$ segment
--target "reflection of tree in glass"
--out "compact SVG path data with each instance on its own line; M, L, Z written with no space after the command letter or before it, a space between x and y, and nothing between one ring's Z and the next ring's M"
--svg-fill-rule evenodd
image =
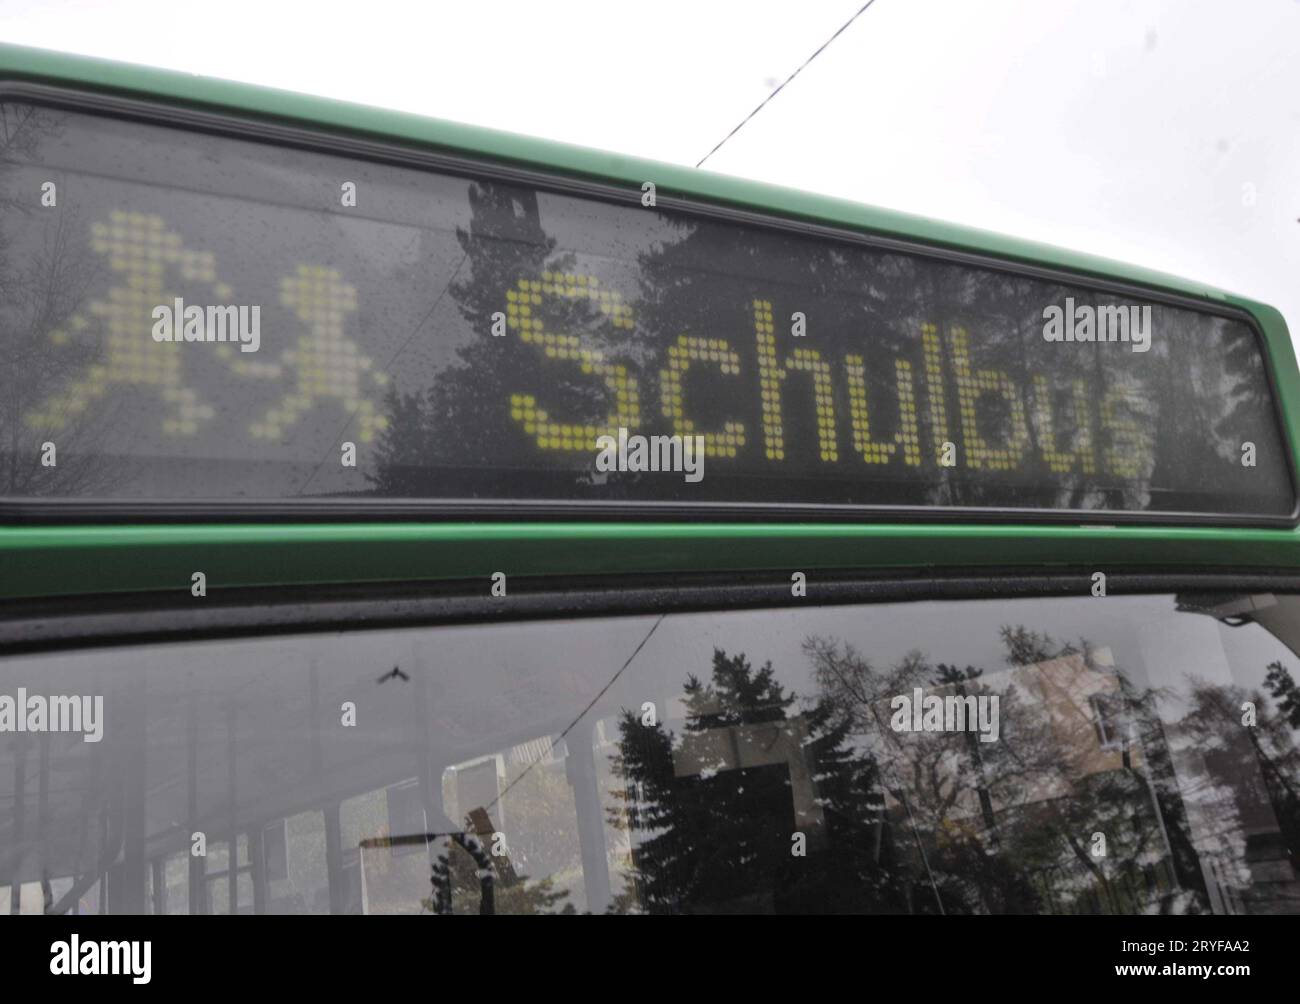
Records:
M1219 319L1204 319L1199 323L1213 326L1218 332L1224 346L1221 362L1230 386L1213 400L1219 407L1219 414L1209 416L1211 430L1219 439L1220 450L1234 463L1239 462L1241 442L1259 434L1251 431L1261 416L1269 416L1273 412L1257 335L1247 325L1239 323L1229 323Z
M992 675L977 668L932 663L915 651L887 670L879 670L851 646L815 637L805 643L820 690L847 725L851 739L885 765L890 815L901 845L914 849L906 865L918 887L928 881L946 912L1135 912L1195 909L1204 900L1159 723L1150 712L1150 695L1132 693L1121 674L1096 662L1089 643L1059 645L1048 636L1017 626L1001 630L1009 669ZM974 732L894 732L889 726L890 699L897 695L911 695L918 686L928 695L999 696L1000 737L982 744ZM1115 709L1109 726L1123 734L1103 735L1098 729L1100 706ZM1092 834L1106 835L1106 857L1093 857ZM926 898L918 895L912 908L927 908Z
M715 365L693 365L684 376L683 391L694 432L718 432L729 422L744 424L746 442L741 455L762 458L767 445L758 386L754 300L771 302L777 324L777 365L784 366L794 348L818 352L830 369L839 464L830 467L820 459L819 412L810 371L795 371L781 385L780 431L785 470L846 480L822 486L830 501L863 502L858 474L848 461L854 454L844 345L860 358L873 440L890 444L900 425L895 356L911 361L914 381L921 373L918 343L920 325L926 321L919 278L923 270L916 259L901 255L871 253L857 247L828 244L794 235L703 220L668 220L676 231L674 239L655 244L638 255L640 294L637 304L639 325L658 339L653 348L660 366L667 364L667 352L680 336L721 340L744 361L739 374L726 375ZM801 344L781 335L793 311L805 312L812 334ZM917 476L897 452L887 470L905 479ZM925 433L921 438L927 477L937 471ZM726 477L725 459L708 477ZM822 332L838 334L834 343L818 335Z
M1281 719L1293 730L1300 730L1300 689L1297 685L1288 668L1278 661L1273 661L1267 668L1265 686L1278 704L1278 710L1281 714Z
M1206 816L1218 825L1208 849L1256 869L1263 862L1286 862L1291 866L1290 897L1300 901L1293 876L1300 867L1300 752L1293 733L1300 715L1295 702L1297 688L1289 669L1277 660L1268 666L1264 687L1277 703L1271 705L1263 696L1240 687L1211 684L1199 679L1190 681L1190 709L1180 722L1205 765L1203 783L1209 794L1203 796L1216 810ZM1245 895L1253 909L1268 910L1269 889L1256 883ZM1248 700L1255 706L1256 725L1243 725L1243 707ZM1242 873L1242 886L1253 882L1252 876Z
M103 271L87 242L88 226L78 226L75 208L60 202L57 209L41 207L39 185L17 189L21 164L39 162L42 143L61 134L61 115L38 107L0 103L0 238L0 350L6 362L0 369L0 494L19 496L103 494L130 475L121 462L98 453L112 418L106 414L69 416L56 435L47 430L31 427L26 418L31 409L102 354L100 347L88 348L89 343L55 345L49 337L82 308ZM41 237L23 249L21 265L14 261L13 228L18 225ZM41 465L42 444L49 441L57 447L57 467Z
M817 637L804 642L820 689L851 730L853 739L887 766L885 779L890 793L890 817L910 855L907 866L916 891L910 907L917 911L931 911L935 895L942 899L944 913L1015 911L1030 894L1023 880L996 852L1007 838L992 808L999 794L1014 798L1034 765L1006 755L1007 724L1016 695L1009 689L1001 695L1002 736L998 743L981 744L974 733L895 733L889 728L890 702L896 694L911 697L915 688L950 687L977 696L990 693L979 681L982 670L930 664L919 652L910 653L888 671L879 672L852 646ZM917 846L918 837L926 849L923 854Z
M472 333L472 340L457 350L457 361L441 370L427 389L406 394L391 389L387 406L392 419L380 445L377 472L371 479L380 494L397 497L494 495L511 498L518 490L506 480L495 486L483 482L511 456L512 443L527 442L524 428L511 420L511 395L536 391L539 371L545 370L546 401L538 401L562 421L605 422L611 408L609 391L601 379L572 364L548 363L540 348L522 343L517 330L493 338L493 313L506 312L508 297L521 279L540 280L545 272L573 271L574 255L556 252L556 241L543 230L536 191L502 183L478 181L469 184L470 226L456 231L465 259L449 290ZM584 345L597 346L612 337L612 324L590 300L550 298L534 312L545 315L547 329L582 337ZM556 475L572 483L573 472ZM495 475L508 480L512 471Z
M1267 720L1262 738L1252 730L1251 739L1261 763L1269 794L1293 867L1300 871L1300 748L1296 745L1294 733L1300 729L1300 690L1287 667L1277 660L1267 667L1265 687L1277 703L1278 714L1264 716Z
M890 911L900 902L888 864L894 852L882 816L881 789L873 761L846 746L847 722L835 722L830 704L823 700L797 708L798 698L779 684L770 663L755 671L744 655L715 650L709 680L689 676L684 686L685 720L681 733L670 733L662 723L646 727L636 712L624 711L619 724L621 742L612 763L624 783L614 815L633 830L632 867L616 909L639 908L653 913ZM797 833L806 841L806 857L792 853Z

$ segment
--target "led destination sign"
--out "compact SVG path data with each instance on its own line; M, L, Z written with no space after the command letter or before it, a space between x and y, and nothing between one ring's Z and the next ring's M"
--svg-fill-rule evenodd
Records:
M724 518L729 506L788 506L864 513L927 507L1286 520L1294 508L1293 487L1259 340L1245 320L1131 292L1121 293L810 233L539 190L517 183L395 166L61 111L8 105L23 130L0 159L0 197L32 208L0 220L5 257L0 310L9 363L0 377L3 495L11 501L51 499L169 502L447 502L471 508L531 502L698 505Z

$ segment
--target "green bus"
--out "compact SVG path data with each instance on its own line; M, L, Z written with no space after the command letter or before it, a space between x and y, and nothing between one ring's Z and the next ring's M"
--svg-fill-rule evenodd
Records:
M1055 249L719 175L233 83L0 45L0 873L0 908L15 914L871 913L876 914L1268 914L1300 912L1300 563L1296 486L1300 370L1278 311L1200 284Z

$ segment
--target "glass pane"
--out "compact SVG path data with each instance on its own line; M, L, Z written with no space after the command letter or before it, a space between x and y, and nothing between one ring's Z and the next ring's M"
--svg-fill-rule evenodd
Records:
M59 912L148 912L156 860L164 861L167 913L189 910L191 833L208 834L208 856L199 872L210 911L231 910L228 833L239 833L236 910L298 913L659 912L1100 913L1300 913L1300 754L1299 597L1192 593L1124 597L943 601L537 622L212 641L16 656L0 662L0 722L25 722L0 734L0 895L9 912L40 912L46 875ZM93 698L81 722L69 718L72 696Z
M777 229L583 198L480 177L419 170L18 104L0 106L0 239L8 251L0 278L0 396L7 408L0 467L0 496L156 500L415 499L911 507L942 506L1288 516L1295 501L1259 345L1245 322L1126 296ZM57 205L37 205L45 181L57 184Z

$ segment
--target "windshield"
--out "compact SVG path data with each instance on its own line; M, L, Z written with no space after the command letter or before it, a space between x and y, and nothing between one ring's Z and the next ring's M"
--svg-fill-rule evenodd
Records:
M1296 618L1300 597L1193 593L1176 595L922 602L424 628L182 643L11 657L0 664L0 900L10 912L297 913L629 912L1134 913L1297 912L1300 827Z

